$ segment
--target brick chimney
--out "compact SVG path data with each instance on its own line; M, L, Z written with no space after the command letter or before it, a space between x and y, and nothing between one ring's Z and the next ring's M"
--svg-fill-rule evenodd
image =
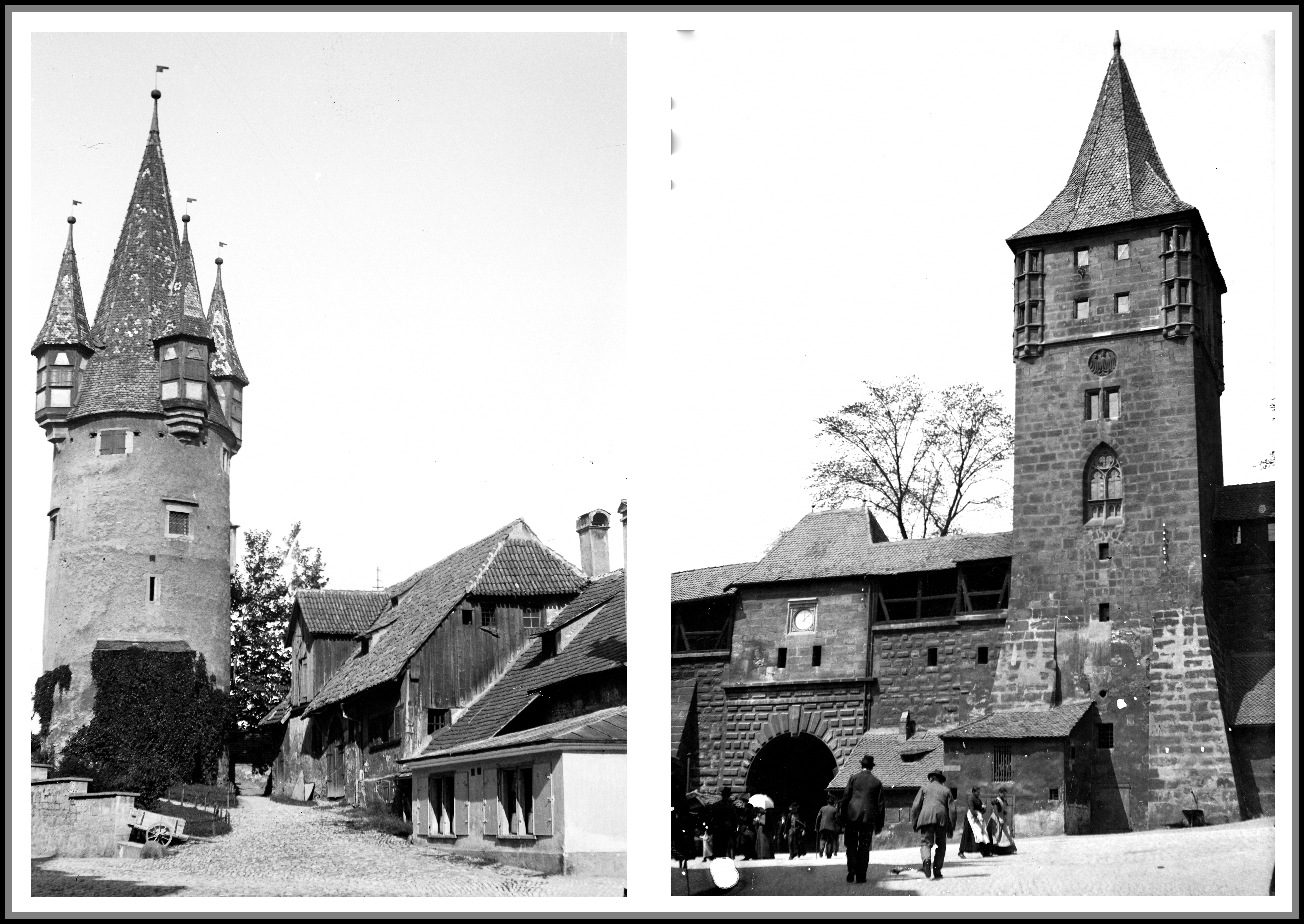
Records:
M897 741L901 743L907 742L913 732L912 723L909 710L901 712L898 728Z
M618 513L621 519L622 533L622 568L627 571L628 566L627 562L628 556L627 499L622 499L618 508Z
M596 509L578 517L576 524L576 530L579 535L581 560L581 567L590 578L600 577L610 571L610 565L607 532L610 526L610 514L603 509Z

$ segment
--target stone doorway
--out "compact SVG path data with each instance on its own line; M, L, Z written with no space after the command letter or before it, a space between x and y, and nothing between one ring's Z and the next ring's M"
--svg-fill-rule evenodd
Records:
M827 801L827 785L837 773L837 760L827 744L818 737L807 733L783 734L773 737L762 746L751 763L747 776L747 792L752 794L763 793L773 799L775 806L768 820L777 827L778 821L791 803L798 803L809 834L814 831L814 820L819 807Z

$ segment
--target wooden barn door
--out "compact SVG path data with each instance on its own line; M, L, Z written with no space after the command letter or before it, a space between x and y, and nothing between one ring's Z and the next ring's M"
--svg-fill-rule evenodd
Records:
M337 713L332 720L329 731L325 759L326 781L326 797L332 799L342 799L346 794L345 781L344 740L342 724Z

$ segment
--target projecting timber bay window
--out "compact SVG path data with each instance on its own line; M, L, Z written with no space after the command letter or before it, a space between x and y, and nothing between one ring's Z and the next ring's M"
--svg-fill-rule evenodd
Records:
M1044 264L1042 250L1021 251L1015 258L1014 309L1014 354L1016 358L1033 357L1041 354L1044 326Z
M1181 338L1199 330L1201 322L1195 287L1191 229L1183 227L1174 227L1163 231L1161 236L1162 248L1161 256L1163 277L1161 295L1164 336L1168 338Z
M956 568L878 577L875 607L875 621L880 623L917 619L947 619L966 614L997 611L1009 607L1010 571L1010 558L965 561Z
M1090 457L1084 475L1084 521L1089 525L1098 525L1122 518L1122 473L1115 451L1107 445L1101 445Z
M165 401L184 400L195 403L205 403L207 398L208 366L207 349L202 345L179 342L163 347L160 357L160 398Z

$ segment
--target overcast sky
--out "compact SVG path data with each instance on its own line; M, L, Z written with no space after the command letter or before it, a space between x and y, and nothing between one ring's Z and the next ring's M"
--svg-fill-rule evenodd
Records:
M1004 239L1037 217L1065 184L1085 133L1112 53L1114 29L1164 166L1181 197L1201 209L1229 289L1224 299L1226 389L1222 404L1227 481L1262 481L1275 476L1254 467L1275 447L1270 401L1278 392L1273 350L1291 328L1273 317L1283 305L1275 288L1290 264L1274 265L1275 209L1289 204L1274 182L1274 38L1262 21L1239 16L1051 15L937 16L890 15L841 21L843 28L803 31L766 18L709 20L675 42L671 121L679 146L670 158L675 296L665 308L663 349L675 356L663 397L673 414L668 437L692 458L658 488L674 501L674 523L699 522L707 511L711 528L675 528L665 562L673 570L752 559L811 508L807 476L821 455L814 420L861 396L861 381L916 374L933 388L971 380L1001 391L1012 410L1011 307L1012 257ZM1009 529L1009 509L964 521L970 531Z

